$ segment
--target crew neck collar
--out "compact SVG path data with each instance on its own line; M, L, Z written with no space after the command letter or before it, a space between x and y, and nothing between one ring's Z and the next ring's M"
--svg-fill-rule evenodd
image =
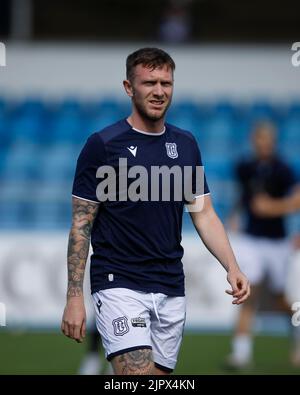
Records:
M127 119L125 119L126 123L130 126L131 129L137 132L145 135L156 136L160 136L164 134L166 130L166 129L165 125L163 129L161 132L149 132L145 131L135 128L131 125L130 124Z

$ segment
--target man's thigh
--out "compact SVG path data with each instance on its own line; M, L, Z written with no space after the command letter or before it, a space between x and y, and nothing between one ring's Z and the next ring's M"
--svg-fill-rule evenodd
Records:
M114 357L111 361L114 371L116 375L150 375L154 374L154 370L155 368L152 355L152 349L141 349L136 350L119 355Z
M280 241L269 241L265 246L265 251L266 259L268 266L267 270L270 282L270 286L273 292L279 294L283 294L287 277L289 261L292 253L291 246L289 242L285 240Z

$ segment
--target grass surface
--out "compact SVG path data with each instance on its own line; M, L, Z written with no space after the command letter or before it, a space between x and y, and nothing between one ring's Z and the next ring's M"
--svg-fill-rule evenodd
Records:
M81 360L85 353L86 344L78 344L57 333L44 333L0 332L0 374L76 374ZM230 337L226 335L186 334L183 342L175 374L236 374L240 372L229 372L223 368L224 361L229 351L230 343ZM244 374L300 374L300 369L292 368L289 363L289 339L285 337L258 336L255 341L254 359L256 364L250 369L240 371Z

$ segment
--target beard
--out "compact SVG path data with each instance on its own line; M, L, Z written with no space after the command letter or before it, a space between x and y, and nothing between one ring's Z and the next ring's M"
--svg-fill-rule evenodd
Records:
M138 100L134 94L132 98L133 103L137 111L141 117L147 120L152 121L158 121L164 118L167 111L171 103L171 99L167 104L166 107L161 111L153 111L153 112L147 108L147 107L143 102Z

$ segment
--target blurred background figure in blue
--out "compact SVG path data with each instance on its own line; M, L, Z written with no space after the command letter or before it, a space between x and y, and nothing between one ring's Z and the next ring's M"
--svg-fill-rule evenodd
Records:
M101 338L98 331L96 327L96 323L93 323L93 325L88 332L88 335L86 353L82 359L79 366L78 375L97 375L101 374L108 375L112 375L113 371L110 363L104 360L104 352L101 346Z
M243 234L235 242L234 247L239 264L248 277L251 285L251 296L240 309L232 344L232 352L227 361L228 367L239 368L245 368L253 362L253 324L257 307L261 297L262 289L266 284L264 280L266 276L275 302L278 309L286 313L289 322L291 318L291 309L285 298L285 286L291 252L291 244L287 237L287 232L284 220L284 214L274 215L273 217L265 215L257 215L252 206L253 200L260 195L267 195L274 199L279 199L291 195L296 186L296 179L290 166L281 158L276 146L276 132L274 126L268 122L261 122L255 126L252 136L252 142L254 150L252 157L242 159L236 166L236 172L240 190L239 210L244 214ZM299 359L300 346L298 337L294 336L291 351L291 360L295 365ZM233 218L238 214L233 214L232 222L237 220ZM238 228L234 223L233 228Z
M175 44L179 44L184 43L190 40L192 35L192 26L189 7L191 0L170 0L165 7L159 28L159 40L164 43Z

